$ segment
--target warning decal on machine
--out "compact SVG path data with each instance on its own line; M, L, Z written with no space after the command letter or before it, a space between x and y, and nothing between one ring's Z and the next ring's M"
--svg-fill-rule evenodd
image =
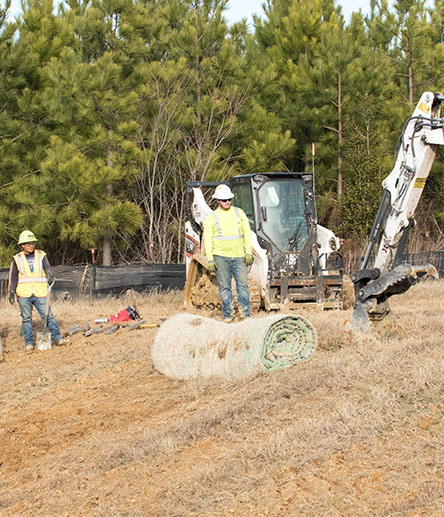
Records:
M414 188L419 188L423 189L425 185L426 181L427 178L416 178L414 185Z
M421 102L419 104L418 102L417 108L424 112L424 113L428 114L430 111L430 106Z

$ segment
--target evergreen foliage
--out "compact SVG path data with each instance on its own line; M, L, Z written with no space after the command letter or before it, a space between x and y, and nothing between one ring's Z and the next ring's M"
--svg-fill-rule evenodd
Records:
M263 19L256 17L253 32L242 22L229 26L226 19L227 0L68 0L54 12L52 0L27 0L23 15L14 23L7 21L9 0L0 15L0 263L9 266L18 234L25 228L33 230L54 264L88 261L93 247L101 264L124 263L139 260L163 262L183 261L183 225L186 217L185 184L187 180L223 180L237 174L281 170L311 170L313 142L316 146L315 165L319 220L347 239L364 244L373 222L382 192L381 181L393 167L393 151L402 125L423 91L444 91L444 8L441 1L426 7L424 0L370 0L370 14L354 13L348 25L334 0L266 0ZM444 226L444 165L436 160L419 211L429 231L439 236Z

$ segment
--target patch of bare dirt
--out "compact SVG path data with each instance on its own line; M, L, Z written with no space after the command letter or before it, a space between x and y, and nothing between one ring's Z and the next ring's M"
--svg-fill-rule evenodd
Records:
M74 335L67 346L26 356L21 336L18 308L1 301L2 327L8 327L6 361L0 364L0 516L46 516L50 515L269 516L441 516L444 505L444 427L443 281L418 285L391 303L408 339L368 340L352 344L347 341L344 324L351 311L300 311L318 331L318 348L310 360L287 370L257 376L244 381L176 381L154 372L149 355L156 329L121 330L109 335ZM95 318L106 317L135 303L146 322L156 324L184 309L180 292L145 297L129 293L125 298L70 303L55 301L52 307L63 330Z

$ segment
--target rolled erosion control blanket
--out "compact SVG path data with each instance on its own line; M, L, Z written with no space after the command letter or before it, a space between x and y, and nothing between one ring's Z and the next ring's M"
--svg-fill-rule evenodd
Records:
M165 321L156 333L152 350L153 367L162 374L179 379L205 378L216 377L244 378L262 371L269 372L290 367L299 361L307 359L315 350L316 342L316 335L312 326L305 318L295 315L274 315L258 318L249 318L242 322L229 324L207 318L186 313L182 313L174 316Z

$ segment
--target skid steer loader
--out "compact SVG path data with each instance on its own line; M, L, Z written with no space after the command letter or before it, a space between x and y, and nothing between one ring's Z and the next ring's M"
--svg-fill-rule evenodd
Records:
M253 312L263 309L267 311L281 309L284 305L289 309L296 308L297 304L306 303L315 304L323 308L343 308L343 274L342 259L339 253L339 239L329 230L317 224L313 182L313 175L309 173L291 172L285 173L275 172L235 176L227 182L234 194L233 205L242 208L249 220L252 232L254 262L249 271L249 283L251 308ZM220 182L187 182L189 216L185 226L186 234L186 281L184 295L186 308L212 309L220 306L215 276L208 272L202 239L205 220L212 209L205 199Z

